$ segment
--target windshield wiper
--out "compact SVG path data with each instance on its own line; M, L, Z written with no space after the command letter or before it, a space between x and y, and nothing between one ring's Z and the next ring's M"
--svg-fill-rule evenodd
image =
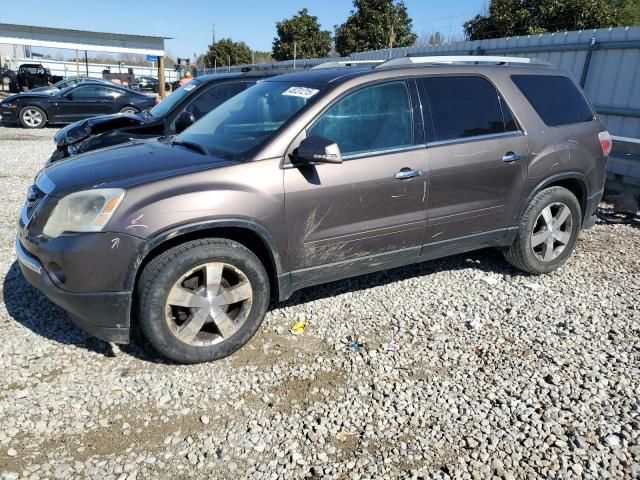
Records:
M183 146L190 149L197 151L205 155L209 155L207 149L203 147L203 146L196 143L186 141L174 140L170 144L173 145Z

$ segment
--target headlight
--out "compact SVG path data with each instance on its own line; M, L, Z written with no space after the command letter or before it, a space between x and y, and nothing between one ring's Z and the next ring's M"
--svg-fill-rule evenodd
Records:
M125 192L121 189L96 189L73 193L61 199L54 209L43 230L44 235L54 239L65 232L99 232L103 229L123 199Z
M81 124L68 130L67 131L62 140L64 144L68 145L76 143L84 139L90 135L91 131L91 127L86 123Z

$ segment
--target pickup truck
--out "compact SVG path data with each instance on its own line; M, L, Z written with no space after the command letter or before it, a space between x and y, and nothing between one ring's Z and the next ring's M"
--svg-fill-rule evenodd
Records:
M15 81L15 88L19 91L24 91L43 86L47 86L59 81L63 78L59 76L52 76L50 70L44 67L40 64L21 64L16 72Z

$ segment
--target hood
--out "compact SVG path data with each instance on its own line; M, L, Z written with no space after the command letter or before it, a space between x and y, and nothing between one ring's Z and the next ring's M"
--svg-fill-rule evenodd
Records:
M46 98L52 95L51 93L43 92L36 92L28 91L24 92L10 96L2 101L7 102L13 100L21 100L27 98ZM54 93L58 92L57 88Z
M97 116L73 123L63 128L56 133L54 137L54 142L61 147L79 142L85 139L91 135L102 133L106 131L148 123L154 121L153 117L141 115L141 114L120 113L116 114Z
M31 94L35 93L40 94L45 94L43 93L49 94L58 93L59 91L60 90L56 87L52 86L42 86L44 87L39 87L32 89L27 92L23 92L19 95L23 96L27 94Z
M49 195L60 197L76 191L97 188L123 188L167 177L234 164L235 162L207 155L182 146L159 141L155 139L136 141L79 155L56 163L42 171L37 180L38 186Z

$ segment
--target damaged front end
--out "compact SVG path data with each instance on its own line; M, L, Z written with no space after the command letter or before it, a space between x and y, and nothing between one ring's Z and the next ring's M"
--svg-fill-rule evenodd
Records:
M84 144L93 137L93 136L123 128L135 126L142 124L143 122L142 118L137 115L127 114L115 114L96 117L73 123L59 130L54 137L54 142L56 145L56 149L47 162L47 165L63 159L89 150L88 146L95 147L94 145Z

